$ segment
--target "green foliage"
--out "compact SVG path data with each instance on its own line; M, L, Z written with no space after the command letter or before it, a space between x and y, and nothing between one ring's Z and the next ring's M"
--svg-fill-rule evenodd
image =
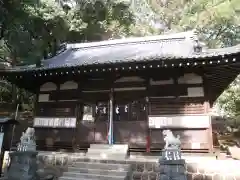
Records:
M211 1L205 0L201 0L197 1L195 0L191 2L186 7L182 17L184 17L180 21L180 26L187 28L194 28L198 30L206 44L210 47L220 47L231 46L240 43L240 15L238 10L239 9L235 8L236 1L220 0Z
M0 103L9 102L9 99L11 99L11 91L12 87L11 84L10 84L6 81L4 79L0 79L0 95L1 93L0 99Z
M67 1L57 3L53 0L43 0L33 3L26 0L21 3L17 3L10 1L4 2L1 10L4 15L0 20L1 34L0 55L1 59L8 59L15 65L20 63L27 64L35 63L42 59L55 54L61 43L66 42L96 41L117 36L127 35L129 32L129 27L134 21L133 17L126 4L112 0L94 0L90 1L86 0L77 1L76 6L67 8L63 3Z
M68 36L68 41L72 42L93 41L97 41L116 37L121 36L125 36L129 33L129 29L130 25L134 22L133 16L126 4L112 0L94 0L90 1L86 0L81 0L75 7L71 9L67 12L68 20L69 20L70 30Z
M66 0L57 2L54 0L23 0L19 1L1 0L0 5L0 61L5 62L9 62L12 66L30 64L39 64L40 60L55 55L58 49L63 42L71 42L96 41L121 36L126 36L129 32L129 27L134 21L133 17L127 5L121 2L117 2L113 0L80 0L75 2L75 6L69 7L65 4L71 1ZM0 87L0 94L4 99L12 100L12 89L9 89L8 85ZM21 90L15 89L14 94L19 94ZM25 93L21 93L23 97L21 99L27 96Z
M232 119L234 119L240 122L240 86L239 81L240 83L240 77L238 76L228 89L223 92L223 93L218 99L216 103L217 108L218 108L222 111L224 115L231 118Z
M212 1L208 0L155 0L151 1L145 0L138 0L140 1L144 1L146 5L141 5L146 7L148 3L154 13L152 13L151 18L155 22L155 26L158 22L162 27L154 27L154 25L148 23L141 24L133 27L133 31L136 31L143 35L148 34L157 34L168 31L176 32L189 30L196 29L202 41L204 41L207 46L211 48L231 46L240 43L240 19L239 0L216 0ZM140 12L141 16L145 17L149 14L149 10L147 11Z

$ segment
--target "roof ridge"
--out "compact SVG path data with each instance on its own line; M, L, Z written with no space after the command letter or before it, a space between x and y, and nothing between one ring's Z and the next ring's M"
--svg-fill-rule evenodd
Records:
M191 39L195 37L196 35L195 31L193 30L191 31L182 32L176 33L172 33L160 35L153 36L137 37L133 37L125 38L121 39L107 40L96 42L78 43L71 44L67 44L67 49L76 49L85 48L98 47L110 45L122 45L134 43L149 42L157 41L172 40L178 40Z
M207 47L206 52L212 52L227 51L232 49L236 49L236 51L240 51L240 44L235 44L237 45L232 46L217 48L208 48Z

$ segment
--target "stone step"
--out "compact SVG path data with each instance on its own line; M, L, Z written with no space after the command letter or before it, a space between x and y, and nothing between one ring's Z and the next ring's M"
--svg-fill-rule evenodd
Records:
M86 156L92 156L96 155L104 157L105 156L113 156L111 157L117 156L115 157L119 156L122 156L127 157L128 154L124 152L118 152L104 151L99 151L101 150L97 151L98 150L94 151L90 151L86 153Z
M80 158L76 161L79 162L88 162L101 163L116 164L126 164L126 158L120 157L122 156L106 157L101 157L98 155L92 155L90 156L86 156L82 158Z
M60 180L87 180L85 179L90 180L100 180L97 178L81 178L71 177L63 176L58 179ZM105 179L107 180L107 178Z
M90 179L94 178L92 179L105 180L111 180L109 179L116 180L123 180L127 177L126 176L106 175L93 174L85 173L69 172L64 172L62 177L58 178L61 179L63 179L65 177L72 177L78 179L76 180L81 179Z
M113 159L111 160L117 159L121 160L122 159L126 159L127 155L125 154L121 154L117 153L113 154L102 153L99 153L95 152L97 153L90 153L86 154L86 157L90 159Z
M89 162L77 162L72 166L70 167L78 168L82 168L86 169L84 168L91 169L96 169L113 170L117 170L128 171L130 169L130 165L128 164L115 164L105 163Z
M69 177L63 176L58 179L60 180L84 180L87 178L81 178L83 179L79 178L77 179L74 177ZM98 180L96 177L95 179L93 178L87 180Z
M95 152L93 153L98 152L113 153L124 153L128 152L123 150L123 149L88 149L87 153Z
M127 151L129 147L128 146L127 144L116 144L112 145L104 144L90 144L90 148L88 149L118 149L122 150Z
M116 144L112 145L104 144L90 144L90 149L89 147L87 154L86 152L86 157L88 157L90 159L96 158L99 159L110 159L115 160L113 159L125 160L128 155L128 145Z
M123 169L106 170L104 169L97 169L83 168L69 167L68 170L68 172L77 173L86 173L90 174L103 175L121 176L126 176L128 172L129 171L126 171Z

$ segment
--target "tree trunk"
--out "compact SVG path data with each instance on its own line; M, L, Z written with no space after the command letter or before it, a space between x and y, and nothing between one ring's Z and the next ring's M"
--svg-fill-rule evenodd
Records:
M17 99L17 88L15 84L12 84L12 97L13 111L14 109L14 112L17 107L18 102L17 101L18 97ZM15 67L17 63L16 54L14 50L13 51L11 55L11 66L14 67Z
M52 45L52 56L54 56L58 53L57 52L58 47L57 40L54 38Z

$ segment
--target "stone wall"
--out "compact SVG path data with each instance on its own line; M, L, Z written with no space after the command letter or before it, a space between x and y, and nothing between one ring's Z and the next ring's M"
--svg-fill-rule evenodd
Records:
M187 179L190 180L240 180L240 161L236 160L217 160L209 159L201 160L201 158L195 158L195 160L194 161L190 161L186 159ZM151 162L147 161L143 162L139 161L140 162L133 163L133 179L136 180L157 180L159 175L159 173L158 173L160 169L157 164L155 160L155 162Z
M188 179L199 180L240 180L240 161L238 160L234 160L230 159L232 160L208 160L196 162L189 162L187 163L187 167Z
M200 157L190 158L186 157L186 164L187 174L188 180L240 180L240 161L231 159L227 160L218 160L211 158L206 158ZM133 171L132 178L134 180L158 180L159 170L160 170L159 166L157 162L158 161L156 157L148 157L144 158L131 158L119 163L128 163L132 165L132 173ZM54 167L53 172L55 171L55 174L59 176L59 171L55 169L58 167L64 169L69 165L74 164L78 160L84 158L84 153L73 153L69 154L63 153L40 153L39 158L40 162L46 165ZM49 172L51 170L48 168ZM113 163L114 161L109 162Z
M185 157L186 161L186 165L187 173L188 180L240 180L240 161L231 159L227 160L217 160L213 158L209 158L197 157L191 158ZM38 158L40 166L40 170L44 170L48 173L54 174L58 177L61 176L62 172L67 170L67 166L69 166L73 164L77 161L84 158L84 153L52 153L40 152ZM143 157L139 158L131 158L121 162L117 161L119 163L128 163L132 165L132 180L158 180L159 173L160 169L157 162L158 161L156 157ZM112 159L109 163L116 163ZM91 160L94 161L102 161L100 160ZM106 160L103 161L106 162Z
M38 164L40 173L48 174L52 174L57 177L61 176L63 172L67 170L67 167L72 165L73 164L79 159L83 158L84 157L84 153L68 153L48 152L39 152L37 159L38 159ZM6 151L5 152L3 162L2 171L5 175L10 161L8 153L10 152Z

